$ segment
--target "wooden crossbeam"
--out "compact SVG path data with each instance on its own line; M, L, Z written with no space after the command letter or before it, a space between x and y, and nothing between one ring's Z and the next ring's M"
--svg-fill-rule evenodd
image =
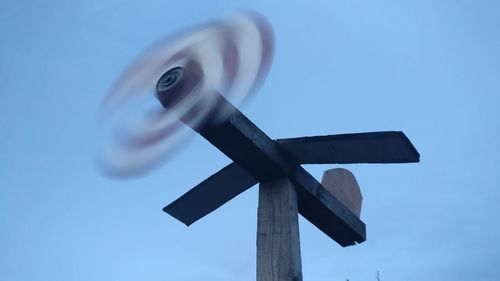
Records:
M261 182L265 182L287 177L296 187L298 202L298 210L301 215L342 246L347 246L366 241L366 231L364 223L329 192L292 157L283 150L280 145L271 139L237 109L233 107L230 115L221 122L193 128L211 143L246 171ZM232 105L221 96L222 107L230 109ZM206 200L214 200L214 198L206 198Z

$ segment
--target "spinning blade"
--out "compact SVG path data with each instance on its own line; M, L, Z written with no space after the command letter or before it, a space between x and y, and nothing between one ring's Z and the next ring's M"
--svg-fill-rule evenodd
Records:
M206 24L158 42L144 52L126 69L113 86L104 100L98 113L99 121L103 134L103 141L98 156L98 162L101 169L105 174L118 177L139 175L149 170L177 151L182 146L193 131L182 123L181 119L193 126L206 122L207 118L214 118L218 115L227 113L218 108L215 96L211 94L214 90L223 94L226 99L236 106L247 100L267 75L272 58L274 46L274 36L270 25L261 15L246 12L236 15L231 18ZM180 67L196 73L199 79L186 86L190 88L188 94L172 102L166 110L159 105L155 95L156 83L166 71L176 67ZM160 86L168 87L174 77L166 77Z

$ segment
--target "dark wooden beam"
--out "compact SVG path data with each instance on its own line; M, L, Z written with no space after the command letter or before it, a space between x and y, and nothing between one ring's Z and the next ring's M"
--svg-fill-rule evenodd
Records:
M340 164L363 163L404 163L419 162L420 156L416 149L403 132L397 131L387 131L385 132L375 132L318 136L281 139L276 140L286 152L302 164Z
M365 224L322 186L319 182L300 166L298 162L284 151L276 142L271 139L239 111L235 109L223 122L207 125L199 129L195 128L201 135L250 174L261 182L270 181L280 178L286 177L294 183L298 197L299 213L330 237L343 246L353 245L365 241L366 237Z
M253 186L259 182L250 174L233 162L208 178L196 186L167 206L163 210L188 226L215 210L230 200Z
M359 243L365 241L365 225L347 208L301 167L299 162L285 151L279 144L271 139L220 94L209 92L203 93L189 111L179 116L180 120L195 130L236 163L237 169L232 170L231 166L210 178L200 186L190 191L171 206L167 206L166 211L184 220L186 224L191 223L229 200L250 186L255 179L261 182L268 182L281 178L288 178L293 184L297 194L298 210L304 217L333 239L343 246ZM194 86L201 81L197 72L186 69L174 68L163 75L157 85L157 97L165 108L175 107L176 103L185 99L187 95L191 94ZM199 203L204 200L204 195L210 192L216 184L222 184L227 176L239 172L246 179L242 185L233 190L222 188L216 192L217 198L206 198L207 202ZM205 111L207 105L212 109L205 117L203 123L199 123L195 117ZM195 204L202 204L196 213L186 209ZM166 78L170 79L166 87L161 81ZM218 105L212 107L214 101ZM210 103L205 102L210 99Z

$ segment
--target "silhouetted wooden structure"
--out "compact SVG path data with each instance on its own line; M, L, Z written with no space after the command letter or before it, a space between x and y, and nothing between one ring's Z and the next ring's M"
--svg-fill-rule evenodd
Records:
M279 280L302 280L297 212L343 247L363 242L366 238L365 225L358 216L343 204L302 167L301 164L391 163L419 162L419 154L407 137L401 132L397 131L334 135L273 140L269 137L223 97L219 95L217 108L223 108L227 114L222 117L213 112L214 118L191 127L232 160L234 161L198 185L164 208L165 211L187 225L192 224L218 208L233 198L256 184L260 182L257 239L257 281ZM163 105L167 108L171 98L184 94L169 87L158 91L158 96ZM183 83L175 79L195 79L189 71L184 69L182 74L172 80L172 74L168 79L170 84Z

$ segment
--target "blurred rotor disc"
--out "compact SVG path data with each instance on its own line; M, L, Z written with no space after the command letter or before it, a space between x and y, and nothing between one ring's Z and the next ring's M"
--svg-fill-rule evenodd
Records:
M274 47L274 36L270 25L261 15L246 12L238 14L226 20L209 23L183 32L155 44L138 56L134 62L124 71L106 96L98 112L98 118L102 132L102 144L98 153L98 165L106 175L122 177L141 175L163 161L169 156L175 153L194 131L182 123L178 117L190 113L190 124L200 124L215 110L219 110L214 94L216 90L236 106L247 100L250 94L255 91L267 75L271 63ZM155 96L156 85L162 74L175 67L181 67L196 71L200 75L200 79L185 98L164 110ZM196 104L200 109L193 113L192 109Z

